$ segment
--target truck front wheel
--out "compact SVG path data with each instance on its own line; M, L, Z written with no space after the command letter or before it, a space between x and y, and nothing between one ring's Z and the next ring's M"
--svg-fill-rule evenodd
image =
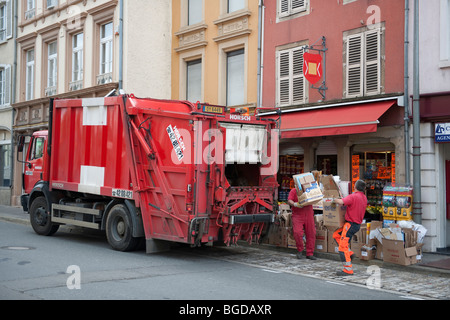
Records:
M47 206L47 201L43 196L35 198L31 204L29 212L30 216L30 221L33 228L36 233L40 235L46 236L50 236L54 234L59 229L59 225L56 225L51 222L51 218Z
M132 225L130 214L125 205L119 204L113 207L110 212L107 218L106 225L106 235L109 243L114 250L123 251L130 251L134 250L137 246L139 242L139 238L135 238L131 235L133 234Z

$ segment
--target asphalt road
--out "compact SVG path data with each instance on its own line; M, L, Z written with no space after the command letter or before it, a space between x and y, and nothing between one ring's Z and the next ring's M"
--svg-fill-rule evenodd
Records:
M267 301L282 300L325 300L330 299L389 300L404 299L403 295L377 290L372 290L367 287L317 279L233 261L222 260L216 251L213 255L206 251L216 249L195 249L185 246L174 248L170 252L147 255L143 250L129 253L124 253L111 250L103 234L81 233L62 228L52 237L37 236L29 226L0 221L0 299L5 300L13 299L74 300L184 300L194 301L211 300L225 301L234 300L248 301L261 300Z

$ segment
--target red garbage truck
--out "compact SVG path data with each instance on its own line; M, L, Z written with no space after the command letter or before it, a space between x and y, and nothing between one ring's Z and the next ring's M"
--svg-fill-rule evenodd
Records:
M133 94L112 97L79 99L51 99L49 111L49 130L35 132L29 141L25 136L19 136L18 155L24 152L24 145L28 143L27 151L23 154L24 170L23 181L25 193L21 198L23 209L29 213L32 227L39 235L49 236L55 233L61 225L71 225L105 231L108 242L114 250L131 251L145 240L147 253L169 250L171 243L183 243L197 246L222 242L229 245L241 240L257 243L265 227L273 221L277 206L278 132L278 121L252 115L228 112L226 107L182 101L137 98Z

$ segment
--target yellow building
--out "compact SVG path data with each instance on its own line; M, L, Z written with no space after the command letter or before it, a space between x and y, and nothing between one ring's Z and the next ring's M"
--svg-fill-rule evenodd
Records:
M259 0L172 0L172 29L173 33L172 44L172 98L194 102L198 101L221 105L234 106L256 106L258 91L258 44Z

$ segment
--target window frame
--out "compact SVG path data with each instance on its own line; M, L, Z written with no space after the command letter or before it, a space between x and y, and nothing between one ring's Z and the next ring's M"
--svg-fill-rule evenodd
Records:
M46 84L45 95L50 96L55 95L57 91L58 79L58 41L54 40L46 43L47 51L47 61L46 80L47 78ZM50 49L54 44L54 52L51 52Z
M35 47L27 49L24 53L25 53L25 64L26 68L25 69L25 101L29 101L34 99L35 79L35 64L36 56ZM32 52L32 60L29 60L29 53ZM31 85L29 88L29 84ZM31 75L30 73L31 70Z
M11 81L11 66L9 65L0 65L0 108L8 106L11 104L11 86L12 88Z
M238 48L238 49L226 52L226 76L225 74L226 80L226 105L229 106L244 105L245 103L245 94L244 90L245 84L245 70L244 72L245 66L245 48ZM242 82L240 86L242 89L242 97L239 98L242 100L240 103L235 103L231 104L230 101L230 83L229 85L230 77L230 58L232 58L236 57L238 56L242 57L242 66L243 64L242 73Z

